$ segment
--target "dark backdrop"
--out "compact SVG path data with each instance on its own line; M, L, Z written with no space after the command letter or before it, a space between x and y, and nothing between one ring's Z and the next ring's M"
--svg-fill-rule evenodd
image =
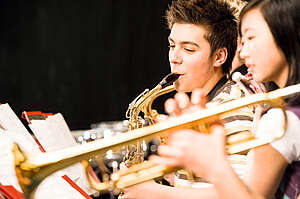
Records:
M0 37L0 102L9 103L19 117L23 110L30 111L38 110L45 112L62 113L71 129L78 129L89 128L91 123L125 119L125 113L130 102L141 92L146 88L152 88L170 71L168 61L168 47L167 37L169 33L164 18L164 12L171 0L91 0L85 1L63 0L0 0L0 19L1 26ZM162 106L160 102L156 102L160 111Z

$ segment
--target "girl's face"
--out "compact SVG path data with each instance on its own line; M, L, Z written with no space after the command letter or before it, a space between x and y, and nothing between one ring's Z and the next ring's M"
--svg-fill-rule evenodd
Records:
M287 81L288 73L288 64L284 55L281 49L277 45L274 40L273 36L264 18L259 9L252 9L245 14L242 19L241 29L242 37L242 48L240 54L241 58L245 60L246 65L248 68L248 72L252 73L255 80L259 82L268 81L272 81L276 83L279 87L284 87Z

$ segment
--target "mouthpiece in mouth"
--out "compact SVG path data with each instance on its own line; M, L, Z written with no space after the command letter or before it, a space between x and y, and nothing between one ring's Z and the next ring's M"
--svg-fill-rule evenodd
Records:
M178 79L180 75L178 74L171 73L169 74L165 77L164 77L160 83L158 84L162 86L162 88L164 88L173 84L173 82L174 82Z
M234 74L233 72L232 79L233 81L237 82L241 80L242 78L242 74L239 72L235 72Z
M240 72L235 72L234 74L233 72L232 79L233 81L240 85L244 92L248 94L253 94L255 93L253 89L251 87L249 81L245 78L247 77L243 76Z

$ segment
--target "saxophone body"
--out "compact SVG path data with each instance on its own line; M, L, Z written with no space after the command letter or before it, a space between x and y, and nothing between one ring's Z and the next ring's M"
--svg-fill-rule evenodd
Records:
M156 123L156 119L159 114L156 110L152 109L152 104L155 99L160 96L167 93L171 92L175 90L173 83L178 79L179 75L177 74L170 73L158 84L151 90L147 89L145 90L130 103L126 113L126 118L128 118L128 130L132 130L136 129L155 124ZM127 151L124 160L126 166L129 167L132 165L137 164L143 162L144 158L144 154L143 147L146 143L138 143L133 145L127 146ZM143 114L143 116L140 115Z

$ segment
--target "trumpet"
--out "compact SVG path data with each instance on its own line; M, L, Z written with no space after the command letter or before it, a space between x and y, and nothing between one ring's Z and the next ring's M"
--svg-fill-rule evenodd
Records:
M255 138L254 136L247 139L242 138L240 142L236 141L232 142L227 139L226 150L228 154L234 154L248 150L255 147L269 143L281 137L285 132L287 124L287 117L284 104L283 97L289 96L300 92L300 84L295 85L280 89L267 93L255 94L235 100L224 103L220 105L204 109L200 111L178 117L172 118L166 121L146 127L135 129L125 133L116 136L109 140L103 139L72 147L56 151L39 154L28 154L22 153L16 145L13 152L15 156L15 167L18 180L26 198L33 198L34 192L38 185L48 176L54 172L81 161L86 160L95 156L103 154L109 150L119 150L122 146L136 143L137 141L153 139L158 136L162 136L175 130L185 128L190 128L197 125L202 124L209 127L209 123L212 119L243 107L256 104L267 103L274 107L279 107L283 113L285 122L281 129L278 129L278 132L274 132L273 136ZM100 191L115 190L121 190L126 187L161 176L167 173L179 169L177 168L171 168L160 165L154 165L148 162L144 162L138 165L135 165L126 172L119 171L112 174L107 182L99 183L92 182L92 186Z

